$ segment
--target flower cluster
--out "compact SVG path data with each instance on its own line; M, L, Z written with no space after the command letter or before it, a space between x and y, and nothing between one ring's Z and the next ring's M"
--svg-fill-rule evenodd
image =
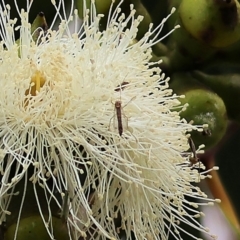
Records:
M135 41L141 16L135 17L135 9L131 6L130 16L125 16L118 7L111 11L105 31L100 31L99 26L101 15L97 15L93 2L90 11L84 9L85 14L81 27L77 26L77 11L71 11L71 16L67 17L59 13L59 9L64 7L64 2L60 0L57 6L53 0L56 10L56 15L61 21L57 29L50 27L48 31L40 31L36 41L28 21L29 5L26 11L19 11L21 25L16 28L16 21L10 19L10 7L4 4L0 9L0 35L2 39L0 50L0 145L1 151L0 222L8 221L9 215L14 213L9 207L15 198L16 190L20 185L22 200L15 220L19 223L24 211L23 203L29 201L26 192L32 188L43 221L50 236L54 235L50 224L54 215L49 205L55 204L65 215L71 239L85 238L90 239L120 239L121 233L125 234L127 239L167 239L172 234L177 239L181 239L182 222L204 232L209 231L201 226L195 218L202 215L198 207L199 200L203 203L213 202L197 187L191 184L203 177L189 165L189 149L187 132L202 129L188 123L179 116L179 96L174 95L168 85L168 80L155 63L151 63L151 47L157 42L157 38L164 23L170 15L155 29L150 26L149 30L141 40ZM15 29L20 31L20 40L16 41L14 35ZM70 21L74 24L74 31L70 31L69 26ZM47 207L41 202L47 202Z

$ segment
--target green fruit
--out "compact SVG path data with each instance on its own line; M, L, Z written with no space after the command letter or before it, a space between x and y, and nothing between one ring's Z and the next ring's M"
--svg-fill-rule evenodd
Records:
M42 211L44 215L48 215L48 211L50 207L51 211L51 214L56 217L58 217L60 211L59 207L55 201L50 201L50 203L46 200L45 191L44 189L37 184L33 184L32 182L28 182L27 186L25 186L25 179L21 179L16 185L14 189L15 192L18 192L18 195L13 195L7 210L11 212L11 214L6 216L6 228L7 228L16 223L19 216L19 209L21 209L21 219L24 219L33 216L39 215L39 208L38 203L39 203L41 207L41 211ZM61 201L61 200L60 196L56 194L55 197ZM37 193L38 202L37 202L35 194L35 190ZM25 195L24 202L23 206L22 204L22 200Z
M215 58L219 60L227 60L225 61L232 60L237 62L235 63L238 63L240 59L239 50L240 52L240 41L237 41L237 42L225 48L221 49L216 53L216 57Z
M20 222L18 228L17 240L50 240L52 239L47 232L46 227L45 227L42 219L40 215L36 215L34 216L28 217L20 220ZM68 231L66 224L63 223L62 220L55 217L52 217L52 221L53 233L56 240L69 240L69 236ZM14 237L16 228L16 224L12 224L6 231L4 236L4 240L14 240Z
M13 195L8 208L11 214L6 216L6 228L4 240L13 240L19 215L19 211L21 208L21 218L19 224L18 231L17 240L45 240L51 239L48 234L46 228L40 215L38 205L35 194L35 190L37 191L39 204L41 205L41 210L46 219L48 219L48 212L49 208L51 209L52 221L52 227L55 239L58 240L70 240L69 236L65 218L58 218L60 210L58 206L54 200L50 202L46 200L45 190L37 184L35 185L29 181L26 187L25 184L25 179L23 179L15 186L14 190L20 194L16 195ZM25 195L24 203L22 206L22 199ZM51 223L49 223L49 228L51 231ZM58 199L59 197L57 194L56 196Z
M226 105L227 111L229 118L236 121L240 121L240 72L235 72L216 74L209 74L198 71L193 71L192 76L208 86L221 97L224 101ZM220 69L225 69L223 68L227 66L224 64L217 67ZM237 70L233 64L233 69ZM238 69L239 71L239 67L238 65Z
M169 60L169 68L170 72L180 71L187 70L194 68L197 66L202 64L213 56L217 50L214 48L200 41L192 36L183 26L181 19L178 17L176 22L175 22L174 26L180 25L180 28L177 29L170 35L169 40L167 45L170 50L167 56Z
M195 79L188 73L175 73L171 79L170 86L173 90L179 94L184 94L186 98L180 99L181 104L189 104L185 111L181 112L180 116L188 121L193 121L195 125L200 125L207 124L208 126L204 132L199 132L195 131L191 133L191 135L196 145L205 144L206 148L212 147L218 143L222 138L226 132L227 124L226 110L225 105L221 98L216 94L207 89Z
M193 36L197 39L213 47L221 48L228 46L234 43L240 39L240 3L236 0L182 0L179 10L179 14L184 28Z
M182 104L188 103L189 105L185 111L181 113L181 116L187 120L193 120L194 124L197 125L207 124L208 126L206 130L210 133L204 132L202 135L195 132L191 133L192 137L197 145L204 143L207 148L211 147L220 141L225 133L227 125L226 110L224 103L220 97L216 94L212 92L202 89L195 89L185 93L185 99L181 100Z

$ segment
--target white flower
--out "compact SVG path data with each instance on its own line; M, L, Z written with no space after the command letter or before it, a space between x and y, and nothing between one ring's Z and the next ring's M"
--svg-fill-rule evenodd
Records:
M213 202L198 187L191 185L200 179L198 171L192 169L189 163L188 142L186 132L198 129L179 117L179 112L175 111L179 106L178 96L172 94L172 90L168 88L168 80L154 64L148 62L151 58L151 47L157 40L149 41L154 34L158 35L166 19L155 29L149 28L149 32L138 42L134 41L142 17L134 17L135 10L131 7L130 16L124 16L118 8L109 18L106 31L100 33L99 26L100 16L96 15L93 3L90 14L86 13L81 29L71 34L68 26L71 21L77 22L77 12L67 19L58 12L56 16L62 20L58 30L49 29L46 35L40 34L38 41L34 42L31 33L31 28L28 19L29 5L26 13L21 11L20 45L16 43L14 36L15 22L9 18L10 6L3 4L0 13L1 28L0 33L2 40L0 54L0 140L1 154L0 221L5 221L9 216L9 204L14 201L18 184L22 184L24 193L32 186L43 221L51 236L53 236L51 225L52 214L51 207L45 208L41 202L44 197L49 203L54 203L60 208L65 205L70 210L62 209L66 214L69 210L67 224L71 232L70 239L76 239L80 236L90 239L120 239L119 232L124 229L127 239L167 239L170 234L181 240L181 221L203 232L209 231L194 219L202 214L197 206ZM21 204L17 222L19 223L23 208ZM62 199L68 203L67 192L70 198L69 206L62 203ZM22 193L23 201L28 202L28 196ZM56 8L65 7L62 0ZM115 106L116 102L120 104L116 110ZM126 27L129 22L130 29Z

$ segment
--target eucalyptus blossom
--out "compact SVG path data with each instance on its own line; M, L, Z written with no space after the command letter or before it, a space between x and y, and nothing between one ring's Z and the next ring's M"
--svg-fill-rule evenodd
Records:
M133 5L130 5L130 14L126 17L121 11L121 3L110 11L106 29L100 32L99 25L102 14L97 14L93 1L90 10L84 9L84 17L81 25L78 25L78 11L73 9L73 0L70 15L66 17L63 1L51 1L56 8L56 17L47 31L36 29L39 33L36 41L28 19L31 3L27 2L27 10L19 10L20 25L16 27L16 20L10 20L10 6L4 3L0 10L0 35L2 39L0 50L0 145L1 151L0 220L2 224L11 213L8 207L15 194L15 186L24 180L24 192L31 184L37 200L39 187L43 189L48 203L55 202L66 215L66 222L71 240L81 237L88 239L120 239L119 232L124 231L127 239L167 239L171 235L181 240L182 222L203 232L209 232L195 220L202 215L199 205L212 204L215 200L208 199L205 193L192 184L205 177L188 162L191 155L188 144L189 132L202 130L201 126L195 126L178 115L187 106L179 106L179 96L173 93L168 84L169 80L159 67L160 62L151 62L152 46L163 39L159 37L164 23L174 10L155 28L151 25L143 38L137 41L135 39L142 16L136 16ZM54 235L51 229L51 208L43 209L39 199L38 208L46 228L53 239ZM20 31L20 40L15 40L15 31ZM21 209L20 207L17 222L21 221ZM60 24L56 27L56 21L60 19ZM60 14L59 9L63 9L64 15ZM70 22L73 27L73 32L69 27ZM22 200L28 202L27 196ZM68 205L62 204L67 200Z

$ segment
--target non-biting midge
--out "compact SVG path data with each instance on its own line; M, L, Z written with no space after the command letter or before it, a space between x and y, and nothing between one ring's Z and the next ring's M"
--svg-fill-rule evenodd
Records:
M122 136L123 130L122 115L122 105L121 101L116 101L115 103L116 117L117 115L118 129L119 135Z

